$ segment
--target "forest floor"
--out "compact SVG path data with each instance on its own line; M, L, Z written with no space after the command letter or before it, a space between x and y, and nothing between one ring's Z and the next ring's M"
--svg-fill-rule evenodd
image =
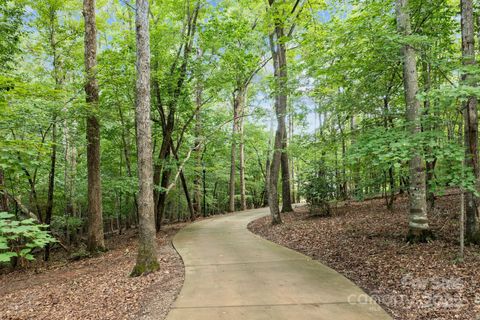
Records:
M114 235L106 241L109 251L98 256L77 261L71 261L58 257L47 264L38 260L20 270L0 275L0 319L16 320L25 319L164 319L183 284L184 274L183 263L171 244L171 238L187 223L178 223L164 226L162 231L157 234L160 268L158 272L141 277L132 278L128 276L135 263L137 243L136 230L130 230L122 235Z
M408 205L406 197L400 197L396 200L394 211L388 211L382 199L345 203L333 209L332 217L311 217L306 207L297 208L295 212L283 215L284 224L271 226L269 216L253 221L248 225L251 231L272 241L303 253L326 264L350 279L365 291L397 320L411 320L458 319L473 320L480 319L480 246L466 246L464 263L457 260L458 246L458 217L460 198L456 193L437 198L436 208L430 216L430 224L436 236L435 240L428 243L411 245L405 243L405 233L407 229L407 217Z

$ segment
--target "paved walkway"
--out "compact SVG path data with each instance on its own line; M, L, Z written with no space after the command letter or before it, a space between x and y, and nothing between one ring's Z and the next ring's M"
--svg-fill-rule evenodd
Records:
M195 320L240 319L307 320L314 319L337 320L391 319L379 306L370 301L367 295L350 281L331 269L301 254L263 239L249 232L246 227L249 222L268 213L268 209L257 209L205 220L189 225L178 233L173 240L174 245L184 260L185 268L185 281L181 292L166 320Z

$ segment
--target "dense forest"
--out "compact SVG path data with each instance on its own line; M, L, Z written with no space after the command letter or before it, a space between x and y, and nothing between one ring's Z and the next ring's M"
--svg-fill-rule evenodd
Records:
M438 236L428 223L440 197L450 190L460 193L460 200L454 206L459 260L463 259L464 246L480 244L478 122L479 71L476 56L480 50L480 4L472 0L268 0L262 1L248 0L82 0L2 0L0 6L0 264L7 269L18 269L36 259L48 261L57 250L80 256L98 255L109 249L104 240L133 229L138 231L138 254L132 275L145 275L159 268L155 235L167 225L220 214L269 206L271 224L282 224L283 216L294 210L291 204L306 202L312 216L330 217L336 203L377 198L393 213L400 197L408 198L408 226L403 230L404 242L412 244L430 242Z

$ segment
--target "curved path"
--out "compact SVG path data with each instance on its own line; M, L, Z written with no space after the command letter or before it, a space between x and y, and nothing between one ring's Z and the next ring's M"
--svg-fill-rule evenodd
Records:
M392 319L360 289L340 274L306 256L258 237L247 230L247 223L268 213L268 209L257 209L204 220L190 225L179 232L173 240L174 246L183 258L185 266L185 281L182 289L166 320L269 319L279 320L286 319L309 319L341 320Z

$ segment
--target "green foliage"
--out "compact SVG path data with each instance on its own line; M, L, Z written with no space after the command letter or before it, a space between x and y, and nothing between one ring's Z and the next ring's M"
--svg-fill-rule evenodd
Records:
M53 216L50 227L51 226L52 230L55 230L62 231L68 228L68 229L70 233L75 232L84 225L84 221L82 218L71 216Z
M335 199L335 190L337 182L335 179L332 168L328 168L323 161L318 161L317 163L313 163L305 173L302 179L304 182L300 191L310 206L311 213L317 215L330 215L329 202Z
M0 212L0 262L9 262L12 257L24 258L28 260L33 260L32 250L36 248L41 248L50 243L54 243L56 240L45 230L47 226L38 224L32 219L28 219L19 221L12 219L14 215L4 212Z
M9 0L0 1L0 33L2 36L0 39L0 73L8 70L12 68L11 64L14 58L14 56L19 50L19 45L20 37L22 32L21 27L23 12L23 6L15 1Z
M269 40L275 21L285 27L285 36L277 40L287 46L288 136L288 151L293 169L292 188L314 206L349 196L359 198L405 189L408 179L408 163L413 153L436 165L428 188L437 193L452 185L475 191L473 173L462 166L465 157L461 139L462 105L469 96L480 97L478 65L462 66L459 36L458 3L451 0L411 1L413 34L407 37L398 36L393 1L372 0L368 1L275 1L272 8L267 2L248 0L201 1L195 36L188 40L188 19L194 11L197 1L151 1L150 18L152 86L152 105L154 164L175 176L182 164L190 193L205 169L206 206L212 212L222 212L227 207L231 144L243 137L232 134L232 101L239 88L248 84L244 122L245 178L248 205L261 206L265 197L266 161L271 158L275 119L272 95L278 82L274 81ZM84 101L83 20L81 16L81 2L69 0L16 1L8 0L0 3L0 138L0 168L5 175L5 189L22 199L27 208L36 213L46 207L52 147L57 151L52 229L57 234L70 234L84 226L87 205L86 116L95 111L101 127L102 208L104 219L135 220L135 198L138 186L135 135L135 34L134 10L122 1L97 1L98 61L96 72L100 90L99 106L94 111ZM412 135L406 122L400 47L407 41L414 46L417 54L422 120L420 134ZM165 129L161 122L171 111L176 112L172 140L178 146L178 162L172 154L165 161L158 157ZM167 197L166 219L185 219L187 208L179 180ZM197 141L203 141L199 152L190 152ZM185 42L193 41L187 60ZM238 176L235 199L240 199ZM469 74L468 81L461 81L461 73ZM387 182L390 171L393 175L393 186Z

